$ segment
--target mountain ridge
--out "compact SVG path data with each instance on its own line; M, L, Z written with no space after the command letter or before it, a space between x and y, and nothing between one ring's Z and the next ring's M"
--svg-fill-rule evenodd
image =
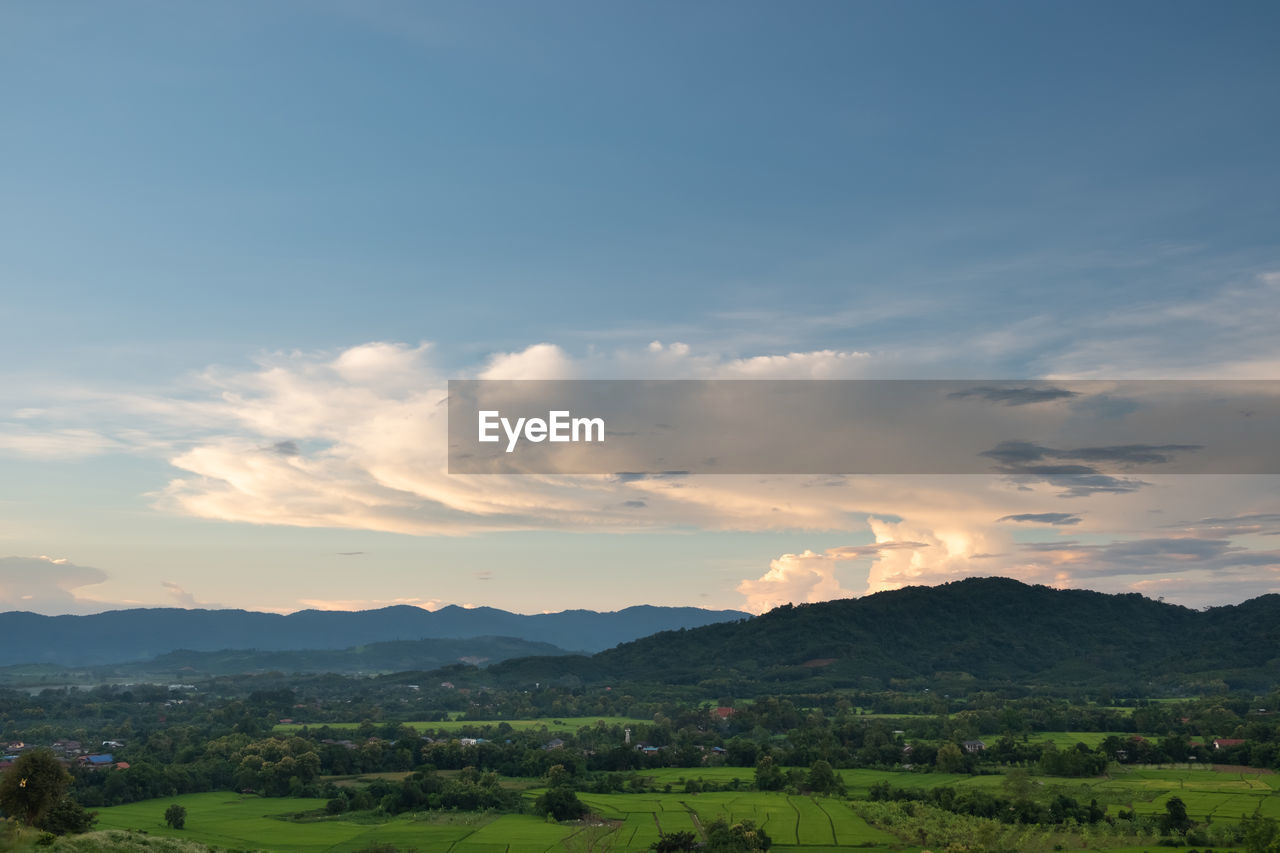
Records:
M658 632L588 657L515 658L491 666L486 673L510 683L564 679L593 683L656 680L726 693L777 690L951 686L1064 688L1105 685L1119 689L1156 684L1189 688L1209 682L1263 687L1280 679L1280 595L1268 594L1241 603L1198 611L1131 593L1110 594L1080 589L1058 589L999 577L966 579L936 586L912 586L853 599L783 606L746 621L729 621L686 630Z
M292 651L336 650L379 642L504 637L549 644L566 651L596 652L659 630L701 626L717 621L742 619L749 615L738 611L714 611L691 607L634 606L615 611L568 610L549 614L520 614L489 607L467 608L451 605L432 611L404 604L362 611L301 610L286 615L238 609L133 608L85 615L46 616L25 611L0 612L0 635L7 639L0 647L0 665L45 663L76 666L146 661L179 649L210 652L227 650Z

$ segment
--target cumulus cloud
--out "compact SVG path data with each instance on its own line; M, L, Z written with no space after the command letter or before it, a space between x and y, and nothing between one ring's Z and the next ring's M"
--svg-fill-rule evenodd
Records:
M107 573L97 568L77 565L64 558L8 556L0 558L0 610L16 610L47 613L88 612L101 608L95 607L96 601L81 597L78 593L85 588L104 582L108 579Z
M558 346L546 342L531 346L520 352L498 354L491 358L478 378L492 380L550 380L574 378L575 372L574 365L566 353Z
M784 604L817 602L854 596L857 592L842 587L837 574L841 563L868 558L896 548L913 548L926 547L920 543L883 542L876 545L836 547L817 554L809 549L799 554L785 554L771 561L769 571L756 580L742 580L736 590L746 598L742 609L754 613L762 613Z
M664 529L847 531L865 524L875 542L867 550L806 552L778 557L765 574L736 585L752 608L995 573L1043 583L1129 584L1206 570L1269 578L1275 555L1229 542L1231 537L1276 532L1275 479L1151 476L1140 482L1096 472L1100 465L1130 463L1183 452L1186 446L1101 444L1069 448L1030 442L1000 446L995 461L1035 472L1012 481L1002 476L884 477L690 476L674 470L666 475L459 477L446 472L446 377L435 368L431 346L374 342L339 352L267 354L248 370L208 369L180 393L102 394L83 403L79 423L57 425L57 429L90 429L91 424L129 424L109 433L107 445L162 455L177 472L156 499L164 510L205 518L246 523L358 529L418 535L466 535L489 531L545 529L627 532ZM855 377L875 364L875 355L827 350L752 358L729 357L656 341L647 347L575 358L550 343L496 356L478 366L473 375L538 377ZM1219 544L1170 544L1160 553L1136 553L1098 543L1148 540L1155 507L1166 509L1163 519L1193 519L1176 532ZM1009 528L1018 523L1069 529L1078 542L1047 542L1039 549L1017 544ZM80 577L41 587L27 600L76 601L75 591L97 581ZM436 607L434 600L308 600L302 605L346 609L401 603ZM1073 489L1088 511L1043 513L1047 499ZM177 587L169 591L181 603L195 599ZM21 425L52 417L48 406ZM855 582L866 567L865 591ZM75 420L69 403L59 416ZM1048 408L1022 405L1017 413Z

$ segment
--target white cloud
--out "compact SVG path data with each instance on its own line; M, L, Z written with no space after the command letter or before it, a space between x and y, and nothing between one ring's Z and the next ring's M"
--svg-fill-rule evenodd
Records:
M78 593L85 588L98 584L108 579L107 573L94 567L76 565L64 558L7 556L0 558L0 610L15 610L47 613L88 612L101 609L93 599L83 598Z
M742 580L735 589L746 598L742 608L751 613L762 613L784 604L809 603L856 596L856 591L843 588L837 575L843 563L860 560L900 549L916 550L927 546L921 543L883 542L876 545L835 547L820 553L807 550L799 554L785 554L771 561L769 571L756 580Z
M492 357L478 378L490 380L553 380L574 378L575 370L573 363L564 351L558 346L547 343L541 343L529 347L520 352L499 354Z
M1028 535L996 520L1013 515L1063 511L1053 489L1043 484L1018 485L990 476L910 477L805 477L705 476L625 481L603 476L450 477L446 469L446 379L433 367L431 346L375 342L334 353L282 353L264 356L247 370L210 369L176 393L87 394L79 404L63 399L21 422L33 442L6 446L39 454L98 452L115 449L164 455L178 473L157 495L158 506L184 515L243 523L360 529L418 535L465 535L488 531L545 529L619 532L687 528L712 530L861 530L876 543L870 550L791 554L777 558L764 576L742 581L738 588L752 608L863 592L846 575L857 558L868 566L866 592L978 575L1002 574L1043 583L1133 584L1153 578L1090 573L1090 564L1118 571L1117 555L1091 546L1148 537L1155 526L1195 525L1197 519L1276 512L1274 477L1148 477L1154 485L1135 495L1097 495L1073 500L1069 509L1083 519L1075 526L1033 532L1064 545L1056 551L1023 549L1014 537ZM549 343L489 358L474 375L536 377L831 377L860 375L877 361L873 354L833 350L738 358L656 341L643 347L575 358ZM73 591L99 581L78 577L17 592L32 601L82 601ZM1231 555L1233 577L1269 578L1272 570L1261 563L1249 569ZM1172 579L1195 568L1165 558L1162 577ZM381 603L342 600L326 603L344 609ZM191 607L196 599L176 587L169 592ZM1241 540L1241 547L1267 548L1275 544Z

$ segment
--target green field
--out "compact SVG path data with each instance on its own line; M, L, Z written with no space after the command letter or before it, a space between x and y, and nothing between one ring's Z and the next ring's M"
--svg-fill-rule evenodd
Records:
M282 853L350 853L375 843L389 843L401 849L455 853L545 853L576 848L590 834L610 834L614 851L643 851L664 832L693 831L722 816L732 821L751 819L764 828L780 851L792 848L810 853L853 848L903 849L893 836L868 824L844 800L745 790L695 793L681 791L687 778L723 783L737 777L745 787L751 782L750 768L718 768L646 770L660 784L671 783L672 793L579 795L603 824L554 824L530 815L485 815L465 813L423 813L378 819L366 813L354 816L289 818L303 812L316 813L323 803L315 799L275 799L225 793L196 794L100 809L98 828L141 830L154 835L180 837L231 850L267 850ZM1280 778L1274 774L1229 772L1206 769L1113 769L1110 776L1090 779L1032 778L1047 793L1065 793L1083 802L1095 799L1113 813L1122 808L1145 814L1161 814L1169 797L1180 796L1193 820L1232 823L1244 815L1280 816ZM1005 779L1002 775L964 776L953 774L840 770L851 798L861 797L875 782L884 781L901 788L929 788L939 786L999 788ZM164 809L176 801L189 811L185 830L174 831L163 824Z
M431 730L453 732L490 727L495 728L503 723L510 725L512 729L520 731L544 728L551 732L571 732L600 723L608 725L629 726L641 724L651 724L653 720L645 720L623 717L553 717L535 719L478 721L457 720L439 721L411 721L404 724L420 732ZM363 724L354 722L312 723L295 723L277 724L272 729L277 732L289 733L307 729L316 729L326 726L335 730L354 730ZM381 726L386 723L374 723Z
M566 849L566 840L589 827L555 824L527 815L438 814L396 817L379 823L330 818L295 821L283 818L320 807L320 800L266 798L210 792L100 809L98 829L141 830L153 835L184 838L232 850L262 849L284 853L345 853L377 843L390 843L402 849L456 853L539 853ZM664 832L693 831L718 817L755 820L781 845L824 845L829 848L892 846L893 837L868 825L841 801L770 793L748 792L687 795L582 795L582 799L613 829L615 851L643 851ZM182 804L189 812L184 830L172 830L163 823L164 810L172 803Z
M266 850L284 853L309 853L354 851L375 843L387 843L403 849L476 853L493 849L517 853L532 853L560 849L561 841L576 831L575 827L550 824L541 819L524 815L491 816L447 813L424 816L401 816L378 823L364 823L356 820L320 819L304 822L287 821L281 817L321 807L322 801L311 799L273 799L223 793L208 793L153 800L99 810L98 829L129 829L194 840L209 845L236 850ZM163 812L172 803L181 803L189 812L184 830L172 830L163 823Z

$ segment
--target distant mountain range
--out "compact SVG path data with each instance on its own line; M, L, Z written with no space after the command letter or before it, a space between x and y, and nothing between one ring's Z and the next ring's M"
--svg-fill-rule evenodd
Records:
M39 687L70 684L89 685L107 682L186 683L210 677L275 672L288 675L325 673L366 675L431 670L461 664L481 667L515 657L564 655L569 653L551 644L504 637L479 637L455 639L429 639L375 643L338 650L296 650L274 651L242 650L199 651L178 650L147 660L121 663L68 665L44 663L16 664L0 667L0 687Z
M1104 688L1133 696L1228 687L1267 692L1280 682L1280 595L1265 595L1240 604L1198 611L1132 594L1113 594L1032 586L1007 578L974 578L933 587L911 587L860 598L782 607L748 621L727 622L689 630L658 633L591 656L514 659L489 667L483 678L513 686L528 682L589 684L631 682L695 685L708 695L746 695L762 692L803 692L844 688L933 690Z
M129 609L90 615L45 616L26 612L0 613L0 666L37 663L85 666L149 660L179 650L210 652L226 650L286 651L305 650L339 650L376 643L429 639L508 638L549 645L555 649L525 648L520 654L556 653L562 650L594 652L659 631L692 628L749 616L737 611L713 611L690 607L635 606L614 612L571 610L548 614L522 615L488 607L468 608L448 606L432 612L408 605L359 612L306 610L285 615L239 610ZM432 668L420 662L404 669Z

